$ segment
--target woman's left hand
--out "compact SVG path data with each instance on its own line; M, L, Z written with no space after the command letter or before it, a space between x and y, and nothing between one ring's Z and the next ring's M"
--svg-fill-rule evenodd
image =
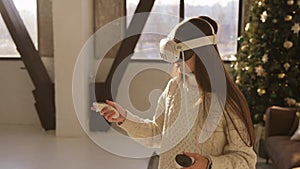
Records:
M190 157L194 158L194 164L192 166L184 168L182 169L207 169L207 168L209 164L209 160L207 158L200 155L196 153L190 153L184 152L184 154Z

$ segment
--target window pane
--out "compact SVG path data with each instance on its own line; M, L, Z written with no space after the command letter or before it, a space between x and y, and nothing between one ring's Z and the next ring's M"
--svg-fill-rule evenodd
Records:
M179 18L179 0L177 1L156 0L153 7L151 12L155 12L157 14L150 14L145 26L144 30L149 30L155 32L166 32L166 25L176 25L179 21L178 16ZM159 48L159 43L161 39L165 37L164 35L153 34L149 33L142 33L142 34L135 49L135 52L132 57L134 59L138 59L155 60L160 59ZM129 16L127 22L127 27L131 20L130 16L132 16L140 0L126 0L127 10L127 15ZM162 13L164 15L159 15L158 13ZM174 16L176 17L171 17L170 15Z
M239 5L239 0L185 0L185 17L198 16L203 15L208 16L214 19L218 22L219 26L218 39L218 46L223 60L233 60L236 58L232 55L236 54L237 48L238 19ZM135 52L132 58L137 59L160 59L159 53L159 42L162 36L150 34L143 34L138 42ZM179 0L165 1L167 0L156 0L153 8L152 12L158 12L166 14L170 14L179 17ZM171 24L169 20L163 18L159 18L153 19L149 22L149 20L146 24L146 28L151 30L158 29L163 30L166 25L175 24L179 21L175 20ZM132 15L139 1L140 0L127 0L127 14ZM129 25L131 19L130 16L126 24ZM150 50L153 52L144 52Z
M36 48L37 48L37 7L36 0L13 0L17 8L30 35ZM0 18L0 58L20 58L20 56L16 49L16 47L3 20L1 16Z
M237 50L238 22L239 4L239 0L185 0L185 15L188 17L194 16L205 15L210 17L217 21L219 25L218 40L218 47L223 60L235 60L234 54L236 54Z

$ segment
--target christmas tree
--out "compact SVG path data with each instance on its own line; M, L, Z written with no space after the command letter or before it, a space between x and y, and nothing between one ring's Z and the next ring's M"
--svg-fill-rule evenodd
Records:
M250 10L250 18L241 37L239 37L239 49L237 55L237 61L231 65L233 76L237 84L247 99L251 112L253 122L258 123L263 122L263 115L268 107L273 105L282 106L289 106L294 104L300 100L300 72L299 68L300 60L300 38L299 34L300 28L300 0L253 0Z

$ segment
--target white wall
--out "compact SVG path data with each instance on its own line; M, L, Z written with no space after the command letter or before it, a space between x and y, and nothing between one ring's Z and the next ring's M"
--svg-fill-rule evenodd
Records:
M53 0L53 4L54 48L54 62L55 72L56 110L56 134L59 136L80 136L84 135L78 121L73 107L72 94L72 78L74 65L77 57L82 47L85 42L93 32L93 0Z
M38 117L36 110L34 106L35 101L32 92L34 89L34 87L22 61L20 60L0 60L0 79L1 83L0 88L0 124L11 125L28 125L41 126Z
M34 105L35 101L32 91L35 89L28 73L22 60L0 60L0 79L1 83L0 88L0 124L13 125L32 125L37 127L41 127L37 112ZM48 58L42 58L44 64L47 70L52 81L53 81L54 77L53 58L46 57Z
M173 69L173 66L169 64L161 62L145 61L131 61L127 68L121 81L116 100L123 106L130 111L141 117L146 118L152 118L154 114L156 107L158 98L164 89L168 82L171 77L170 75Z

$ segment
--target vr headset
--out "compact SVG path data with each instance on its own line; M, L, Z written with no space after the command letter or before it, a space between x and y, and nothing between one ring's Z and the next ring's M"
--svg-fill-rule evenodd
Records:
M213 26L208 22L205 20L203 21L207 22L210 26L213 34L211 35L198 38L186 41L180 42L181 43L176 43L174 39L174 35L172 35L174 30L171 33L168 37L161 40L160 43L160 50L161 58L165 61L171 63L175 63L181 60L183 58L180 58L180 53L185 51L188 50L200 47L209 45L213 45L217 44L217 35L215 34ZM185 61L189 59L190 58L184 58Z

